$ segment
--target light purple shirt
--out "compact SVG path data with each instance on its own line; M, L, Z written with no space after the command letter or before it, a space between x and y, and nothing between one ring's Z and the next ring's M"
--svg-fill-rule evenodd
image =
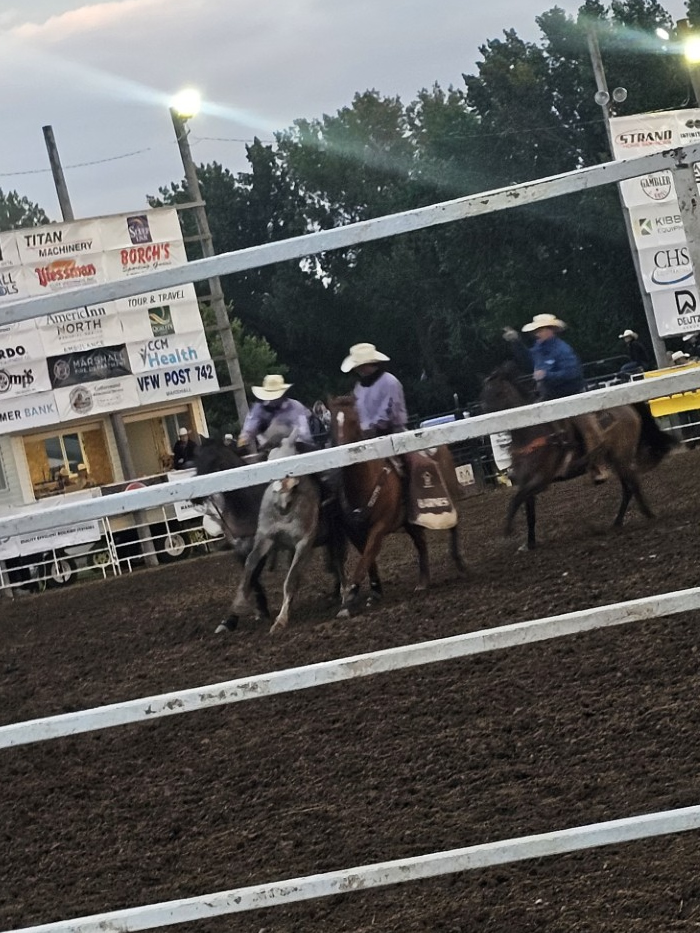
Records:
M355 385L354 392L357 410L362 430L366 430L382 422L388 423L393 431L404 430L407 424L407 413L403 388L399 380L392 373L384 372L371 386L362 386L359 382Z
M255 438L260 434L270 431L270 436L276 433L285 436L289 436L295 428L297 429L296 440L313 445L309 423L310 411L300 402L291 398L284 398L279 406L272 411L266 410L264 402L257 401L250 410L245 420L241 434L245 438Z

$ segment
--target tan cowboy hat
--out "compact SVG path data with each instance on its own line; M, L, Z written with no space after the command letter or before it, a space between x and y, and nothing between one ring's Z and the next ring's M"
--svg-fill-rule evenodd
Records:
M264 377L262 386L252 386L251 390L254 396L260 400L264 401L275 400L283 396L292 385L285 382L282 376L278 374L272 374Z
M630 329L626 329L619 335L619 339L623 339L627 337L631 337L632 339L637 340L639 335Z
M359 343L351 347L349 354L343 361L341 365L341 371L347 373L360 366L366 364L377 363L389 361L390 357L378 351L374 345L369 343Z
M559 320L555 315L547 313L543 313L534 316L532 321L522 327L522 332L528 333L542 328L549 327L557 329L565 329L566 325L563 321Z

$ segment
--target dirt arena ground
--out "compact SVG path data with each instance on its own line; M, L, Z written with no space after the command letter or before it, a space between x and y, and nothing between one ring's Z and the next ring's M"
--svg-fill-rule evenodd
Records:
M256 701L0 752L0 930L100 912L700 803L699 612ZM700 580L700 449L673 458L644 480L657 520L649 524L633 508L623 533L607 531L619 496L614 485L594 489L583 479L552 488L540 501L540 550L526 554L500 535L508 490L491 491L463 502L461 529L470 578L457 578L440 536L431 538L434 586L428 596L414 596L415 566L406 536L395 536L380 558L387 594L381 607L349 621L335 620L319 558L297 600L291 629L275 641L250 620L233 635L213 635L216 622L225 615L235 579L231 555L221 553L131 575L2 602L0 630L0 720L6 723L78 709L695 586ZM700 836L693 832L179 926L195 933L304 933L373 931L663 933L700 927ZM273 605L279 606L279 580L270 580Z

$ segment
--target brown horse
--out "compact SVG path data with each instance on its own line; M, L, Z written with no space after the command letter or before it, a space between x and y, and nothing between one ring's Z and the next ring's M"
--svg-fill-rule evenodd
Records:
M343 468L342 497L347 526L357 528L355 537L349 536L361 555L344 598L340 615L346 618L357 604L360 587L367 573L376 574L376 561L385 536L403 529L410 537L418 553L419 581L415 591L426 591L430 582L428 551L424 528L407 521L405 482L396 466L391 460L379 459L356 463ZM331 412L331 434L335 445L342 445L362 440L363 436L353 396L331 398L327 404ZM454 502L458 500L460 494L453 459L447 447L439 447L434 455ZM452 558L461 574L466 570L459 549L458 530L456 526L450 529L450 550ZM381 592L374 583L372 587L375 596Z
M576 427L576 418L512 430L512 477L517 488L508 505L505 534L511 534L514 517L521 505L525 504L527 524L527 549L536 547L536 496L548 488L552 481L569 479L585 474L588 466L580 435ZM648 518L654 517L640 488L639 474L656 467L678 442L659 428L646 402L601 411L597 415L603 435L604 458L613 469L621 485L622 497L613 527L621 527L631 498L636 500L643 515ZM497 411L537 402L532 379L523 378L513 363L506 363L496 369L484 382L480 402L485 411Z

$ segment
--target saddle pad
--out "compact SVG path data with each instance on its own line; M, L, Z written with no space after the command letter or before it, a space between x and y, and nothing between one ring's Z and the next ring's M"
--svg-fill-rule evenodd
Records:
M457 524L458 516L449 492L443 479L438 463L424 452L405 454L409 474L408 491L408 522L430 529L439 530L452 528Z

